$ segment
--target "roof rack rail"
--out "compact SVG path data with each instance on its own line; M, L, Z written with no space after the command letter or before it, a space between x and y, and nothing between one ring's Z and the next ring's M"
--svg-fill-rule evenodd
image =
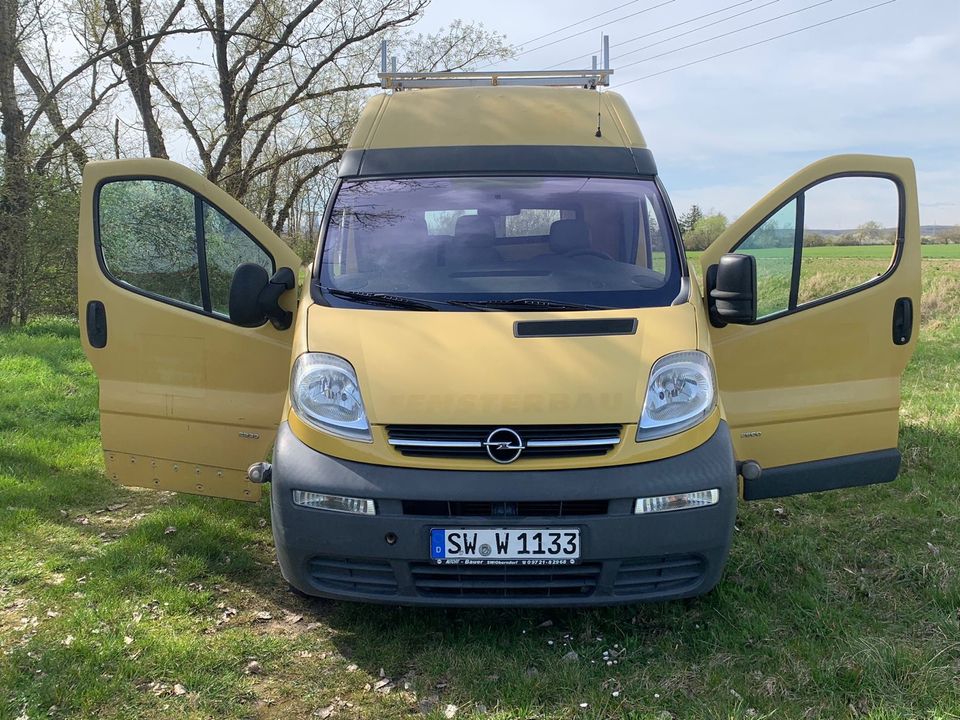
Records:
M526 86L579 87L588 89L609 86L613 71L609 66L609 37L603 34L602 41L603 68L598 67L597 56L593 56L591 69L507 71L398 72L396 57L391 58L390 72L388 68L387 42L381 41L381 71L378 75L382 89L396 91L418 88L521 85Z
M439 72L419 73L387 72L378 74L383 89L398 91L417 88L523 85L531 86L572 87L595 89L599 86L609 86L612 70L600 69L581 70L523 71L459 72Z

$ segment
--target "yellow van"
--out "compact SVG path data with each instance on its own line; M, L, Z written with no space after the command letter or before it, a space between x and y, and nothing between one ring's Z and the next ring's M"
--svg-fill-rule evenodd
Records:
M252 501L270 481L272 523L281 572L294 589L313 596L417 605L599 605L695 596L714 588L727 561L738 501L891 481L897 474L900 377L914 349L920 292L920 242L915 170L909 159L856 155L826 158L796 173L743 214L699 257L700 277L689 268L676 219L649 149L625 101L593 78L514 78L476 75L420 78L390 76L390 90L369 99L346 151L323 219L316 255L306 269L286 244L221 188L174 162L152 159L93 162L85 168L79 238L79 295L84 348L99 378L102 437L107 475L122 484ZM826 286L816 264L830 259L822 223L859 212L866 221L879 211L894 219L859 244L873 260L853 263L844 287Z

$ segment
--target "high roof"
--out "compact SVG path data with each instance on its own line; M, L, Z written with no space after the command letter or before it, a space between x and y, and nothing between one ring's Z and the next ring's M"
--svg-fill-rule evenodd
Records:
M617 93L574 88L511 86L484 86L427 89L378 94L369 99L348 146L348 151L393 148L475 146L572 146L598 148L646 148L645 140L624 99ZM601 137L596 137L599 110Z

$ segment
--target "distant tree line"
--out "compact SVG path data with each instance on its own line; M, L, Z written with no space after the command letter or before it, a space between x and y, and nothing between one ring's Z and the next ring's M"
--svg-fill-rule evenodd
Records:
M869 221L856 228L836 231L810 230L804 232L804 245L808 247L851 246L891 244L895 241L896 229L884 227L875 221ZM695 204L677 218L686 251L701 251L710 246L728 226L728 218L722 213L711 211L706 214ZM929 226L922 229L921 240L923 244L951 244L960 243L960 225L935 228L937 232L929 232ZM782 245L784 232L792 237L794 228L779 229L772 227L765 227L768 236L766 246L775 247ZM762 239L757 246L764 246Z

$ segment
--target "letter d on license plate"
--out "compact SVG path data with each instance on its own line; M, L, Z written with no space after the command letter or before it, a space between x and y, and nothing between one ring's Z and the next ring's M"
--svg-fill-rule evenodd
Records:
M430 534L430 557L436 564L531 564L536 565L576 563L580 557L580 528L434 528Z

